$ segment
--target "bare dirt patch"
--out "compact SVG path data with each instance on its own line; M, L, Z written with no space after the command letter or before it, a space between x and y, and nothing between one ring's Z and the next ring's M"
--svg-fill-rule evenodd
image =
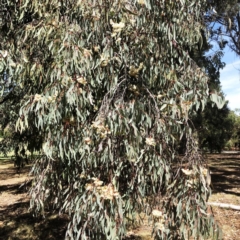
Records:
M39 218L34 218L28 210L29 206L29 200L26 187L19 187L29 179L28 173L30 169L30 165L26 167L18 174L11 161L4 161L0 159L0 240L33 240L42 239L59 240L64 239L66 228L68 221L66 216L51 215L47 215L45 219ZM231 154L216 154L208 155L208 161L210 169L212 173L213 193L209 201L214 202L240 205L240 154ZM223 240L240 240L240 211L239 211L217 207L212 207L215 218L222 230ZM127 239L142 240L151 240L151 225L150 227L146 221L140 227L130 230Z
M224 154L214 154L208 155L208 159L209 165L211 171L213 187L213 193L209 200L210 202L224 203L236 205L240 205L240 153L228 154L230 153ZM215 218L219 224L222 230L223 240L240 240L240 211L228 209L217 207L212 207Z
M21 188L20 186L29 180L28 173L30 169L30 167L26 167L19 172L18 173L16 169L11 162L7 161L3 161L1 165L0 166L0 210L3 210L7 208L7 207L19 202L28 202L29 200L25 191L24 187Z
M67 222L66 216L50 215L46 215L46 219L40 218L34 218L30 212L28 211L29 207L29 198L27 194L27 188L25 184L30 180L28 174L30 170L30 166L25 167L18 172L11 161L6 161L0 160L0 240L38 240L46 239L53 240L59 240L64 239L66 226Z

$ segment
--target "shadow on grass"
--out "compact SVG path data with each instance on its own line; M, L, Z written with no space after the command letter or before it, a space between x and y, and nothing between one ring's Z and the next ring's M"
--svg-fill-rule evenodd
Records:
M229 154L223 154L209 157L209 160L211 173L213 188L213 193L218 193L223 192L227 194L232 194L238 196L240 196L240 190L239 192L240 182L240 155L238 154L231 154L227 153Z
M60 217L56 215L46 216L45 219L38 217L33 217L31 213L28 212L29 202L23 203L17 203L10 206L0 211L0 222L3 222L0 226L0 233L1 231L0 238L2 240L8 239L15 240L21 240L26 239L31 240L40 239L59 240L64 239L65 234L68 221L67 217L65 216Z
M25 197L21 198L17 198L18 194L26 193L31 185L31 180L26 183L24 179L27 175L31 168L30 165L24 167L17 173L12 160L8 158L0 158L0 165L1 166L0 173L0 196L5 205L0 205L0 240L40 240L44 239L55 240L61 240L65 238L65 234L68 222L67 216L58 216L57 214L53 215L46 214L46 218L34 217L29 211L29 200ZM2 195L1 193L7 193ZM10 204L7 207L6 204Z
M26 193L30 188L32 184L32 182L33 181L29 180L27 181L26 181L21 184L15 183L17 184L12 184L0 185L0 193L3 192L11 192L11 194L17 194Z
M24 190L25 187L22 187L20 188L19 184L16 184L12 185L4 185L0 186L0 192L9 191L13 194L20 194L25 192L25 188Z

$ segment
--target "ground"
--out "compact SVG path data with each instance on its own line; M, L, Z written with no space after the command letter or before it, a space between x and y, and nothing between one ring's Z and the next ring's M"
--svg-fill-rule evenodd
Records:
M209 163L212 174L213 190L213 194L209 201L214 202L233 204L240 206L240 154L236 153L232 154L227 153L225 154L217 155L212 155L208 156ZM221 227L224 240L240 240L240 211L226 209L217 207L213 207L213 211L216 219Z
M27 183L29 179L28 172L29 174L30 167L24 167L19 174L16 169L13 165L13 163L9 161L0 160L0 240L40 240L44 239L53 240L59 240L64 239L65 231L68 222L66 216L60 216L60 217L56 214L47 216L45 219L41 218L34 218L28 210L29 206L29 199L27 195L27 191L25 183Z
M29 203L29 199L26 193L28 188L22 183L26 183L29 179L28 173L31 167L26 167L18 174L10 160L0 159L0 240L38 240L46 239L53 240L57 239L59 240L64 239L65 230L68 222L66 216L58 216L58 214L51 215L47 215L45 219L39 218L35 218L28 212ZM225 153L223 154L218 154L208 155L208 162L212 173L213 193L209 201L213 202L226 203L237 205L240 205L240 154L236 153ZM240 240L240 211L233 210L216 207L212 207L215 218L222 230L222 235L224 240ZM144 223L138 228L129 231L128 239L151 240L151 227Z

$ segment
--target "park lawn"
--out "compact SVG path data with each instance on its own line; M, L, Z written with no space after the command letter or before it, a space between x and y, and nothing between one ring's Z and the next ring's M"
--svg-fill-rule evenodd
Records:
M59 217L57 213L52 215L47 214L45 219L39 218L35 218L28 212L29 203L29 199L27 195L27 185L20 188L18 187L29 180L28 173L30 169L30 166L26 166L20 173L17 173L10 159L5 159L1 158L0 163L0 240L10 240L14 239L19 240L26 239L30 240L39 239L57 239L59 240L64 239L66 229L68 222L67 216L63 215ZM240 205L240 154L213 154L208 156L208 163L212 173L213 194L209 200L210 202L226 203ZM239 211L217 207L211 207L215 218L222 230L222 235L224 240L240 240L240 211ZM134 229L129 230L127 239L150 240L151 239L151 228L146 220L140 225Z

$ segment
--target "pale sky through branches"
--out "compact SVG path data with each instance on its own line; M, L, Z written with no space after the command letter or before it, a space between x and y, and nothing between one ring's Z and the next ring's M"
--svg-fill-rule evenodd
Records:
M226 65L220 72L220 79L222 87L222 91L224 92L226 100L230 101L228 105L231 110L235 110L236 108L240 108L240 57L237 57L236 54L226 47L224 51L224 56L222 60L226 63Z

